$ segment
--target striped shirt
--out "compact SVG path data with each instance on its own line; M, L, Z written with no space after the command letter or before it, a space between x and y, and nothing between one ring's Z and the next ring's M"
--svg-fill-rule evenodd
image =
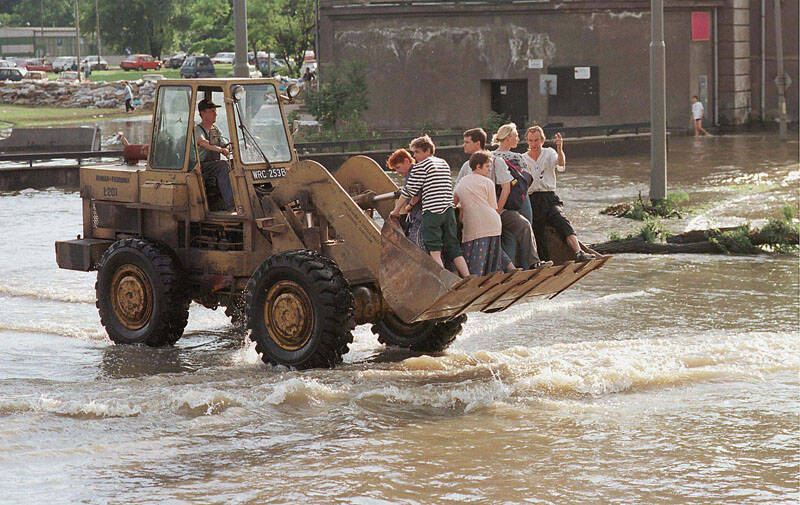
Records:
M453 201L453 186L450 168L446 161L437 157L431 156L412 166L405 185L401 190L401 194L409 199L421 194L422 209L436 214L441 214L449 208L454 206Z

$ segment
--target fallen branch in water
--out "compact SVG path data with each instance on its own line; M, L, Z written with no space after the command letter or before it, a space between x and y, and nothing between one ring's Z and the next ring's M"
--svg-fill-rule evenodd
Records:
M708 230L694 230L666 237L666 242L651 242L640 236L633 236L590 245L590 248L602 254L629 253L660 254L698 253L713 254L756 254L766 252L759 246L769 246L780 253L799 248L800 238L797 227L780 220L770 220L768 224L760 230L750 230L748 225Z

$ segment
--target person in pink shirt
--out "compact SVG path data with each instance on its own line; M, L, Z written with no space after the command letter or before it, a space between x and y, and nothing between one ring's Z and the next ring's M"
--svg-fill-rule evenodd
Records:
M461 246L470 274L478 277L501 270L509 270L514 268L513 263L503 251L501 240L502 225L500 216L497 212L497 203L495 185L489 177L492 166L492 157L488 151L478 151L470 156L469 163L472 173L463 177L454 188L454 199L461 209L461 217L463 225Z

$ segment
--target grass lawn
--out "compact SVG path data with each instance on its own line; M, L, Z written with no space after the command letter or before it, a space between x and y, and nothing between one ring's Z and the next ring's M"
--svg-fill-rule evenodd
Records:
M105 81L110 82L124 80L136 81L145 75L152 74L160 74L169 79L176 79L180 78L179 69L163 68L159 70L147 70L139 71L135 70L127 71L117 68L111 68L106 71L93 71L90 76L90 81L94 82L101 81ZM228 64L215 65L216 73L218 77L226 77L229 72L232 72L232 65ZM49 73L48 78L52 81L57 79L58 73Z
M122 117L130 117L134 115L151 115L150 111L140 113L128 114L121 108L111 109L71 108L44 106L20 105L12 105L0 104L0 127L51 126L66 123L85 122Z

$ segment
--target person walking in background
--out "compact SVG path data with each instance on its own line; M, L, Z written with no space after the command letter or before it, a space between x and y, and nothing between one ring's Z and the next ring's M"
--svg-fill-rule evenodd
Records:
M455 202L460 205L463 225L461 245L470 274L480 276L502 270L509 271L514 268L513 263L503 251L501 241L502 224L500 216L497 212L497 203L495 185L490 177L493 160L488 151L478 151L471 156L468 162L472 172L461 179L454 189Z
M565 155L563 149L563 140L559 132L555 136L556 149L542 147L546 139L543 129L538 126L532 126L526 132L526 139L530 148L525 155L527 159L526 167L534 178L529 190L533 212L533 229L537 244L540 257L545 260L550 260L545 231L548 224L554 227L557 232L575 254L575 260L581 262L593 259L594 255L584 252L581 248L576 235L569 221L563 214L563 203L555 193L556 183L556 171L565 172Z
M694 123L694 134L695 138L699 138L699 133L701 132L705 135L711 135L703 128L702 123L704 116L704 108L697 95L693 95L692 98L692 115Z
M126 112L131 112L135 109L132 104L133 94L132 89L128 81L123 81L124 87L124 96Z

